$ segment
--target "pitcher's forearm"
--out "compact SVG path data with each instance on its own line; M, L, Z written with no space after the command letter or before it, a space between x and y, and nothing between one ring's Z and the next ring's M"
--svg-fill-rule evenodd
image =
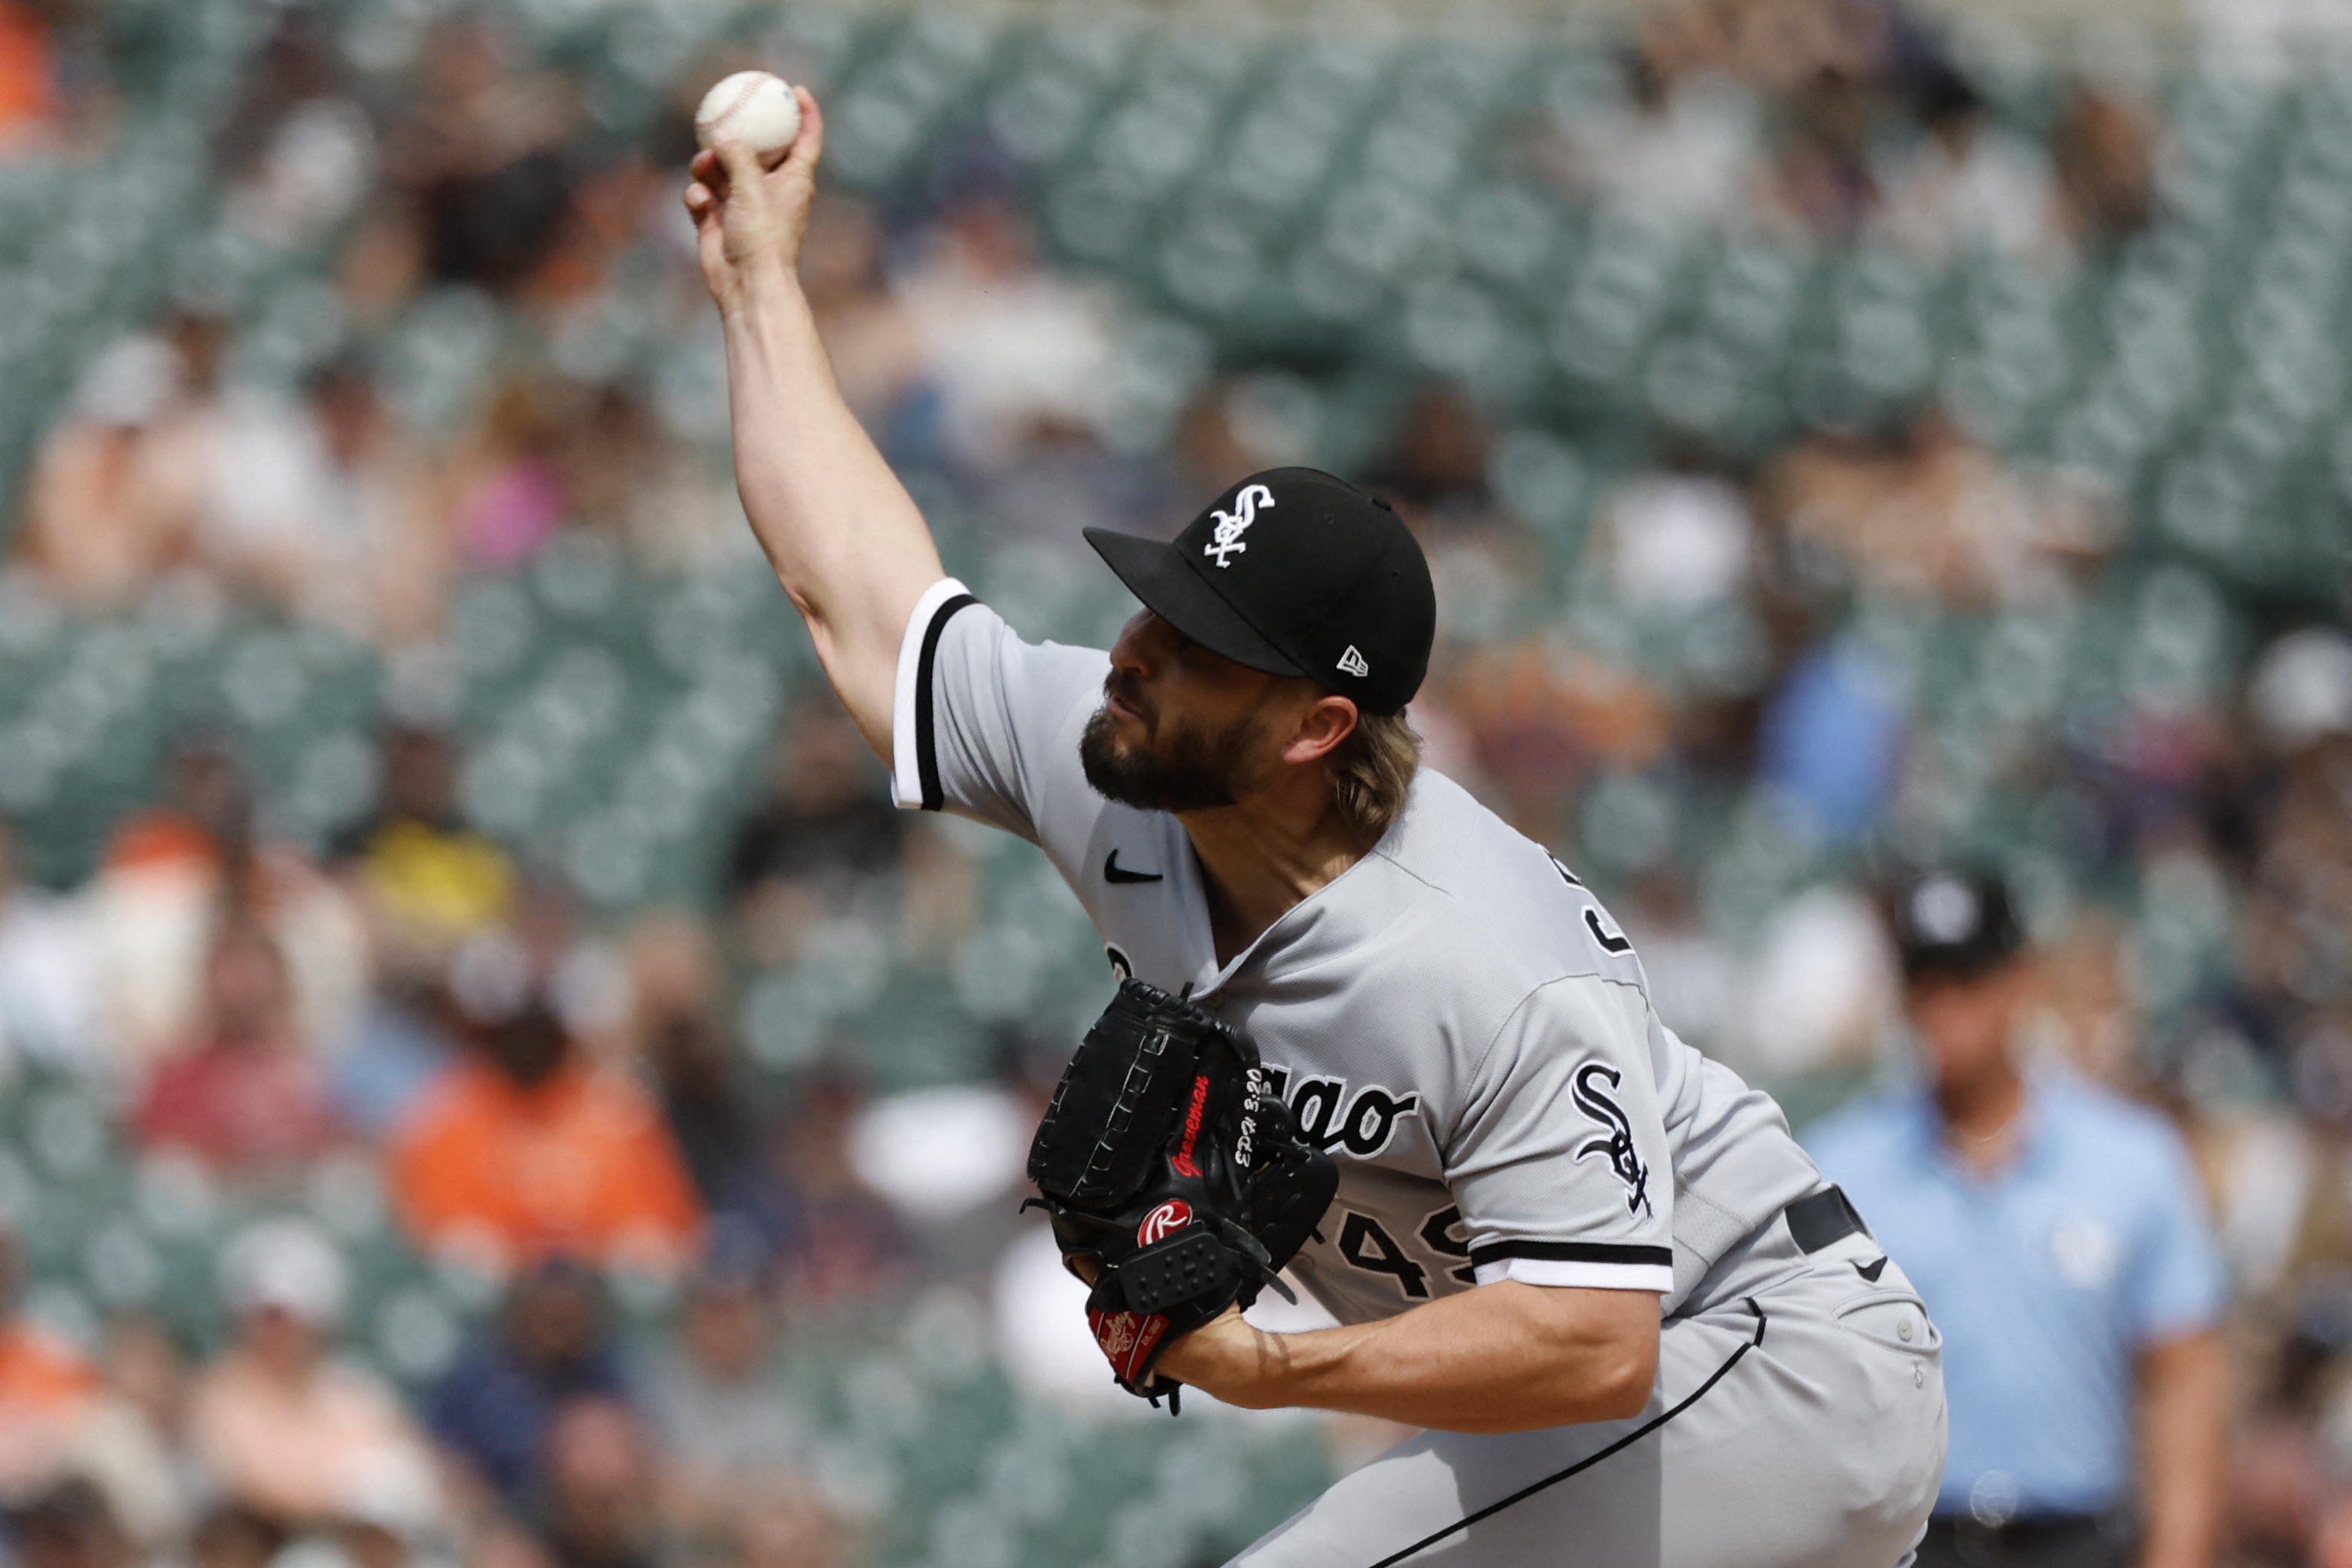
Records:
M795 281L780 267L760 269L722 317L729 362L737 479L747 517L780 580L808 623L815 647L834 686L870 745L888 761L894 676L898 646L917 599L945 573L920 512L838 392L807 304Z
M1249 1407L1304 1406L1368 1415L1415 1426L1475 1433L1499 1433L1630 1416L1644 1407L1654 1384L1658 1350L1658 1298L1654 1293L1561 1289L1504 1281L1452 1296L1374 1322L1290 1334L1267 1333L1229 1315L1170 1346L1158 1369L1227 1402Z

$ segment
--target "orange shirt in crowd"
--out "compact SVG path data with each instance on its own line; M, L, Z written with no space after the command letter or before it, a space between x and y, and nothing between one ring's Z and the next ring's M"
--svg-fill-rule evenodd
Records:
M0 1488L13 1491L47 1478L100 1385L93 1365L65 1340L29 1322L18 1320L0 1323Z
M467 1061L446 1071L394 1134L392 1165L394 1195L404 1221L427 1242L492 1239L516 1261L557 1255L673 1264L684 1257L701 1217L686 1168L650 1099L627 1080L583 1066L567 1067L541 1085L525 1089L483 1063Z
M34 138L52 120L57 111L47 35L43 23L26 7L9 0L0 0L0 149Z

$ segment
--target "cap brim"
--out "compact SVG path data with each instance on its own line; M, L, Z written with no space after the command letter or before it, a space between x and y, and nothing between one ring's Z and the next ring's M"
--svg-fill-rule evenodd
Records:
M1247 668L1286 676L1303 676L1306 673L1257 632L1168 543L1097 528L1087 528L1083 536L1132 593L1150 610L1192 641Z

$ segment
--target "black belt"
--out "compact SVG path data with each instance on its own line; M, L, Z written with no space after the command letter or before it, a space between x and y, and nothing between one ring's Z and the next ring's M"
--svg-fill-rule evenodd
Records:
M1982 1521L1969 1515L1937 1514L1930 1516L1929 1533L2012 1546L2043 1545L2075 1538L2099 1535L2108 1529L2107 1521L2098 1515L2066 1513L2033 1513L1998 1521Z
M1832 1185L1788 1205L1783 1211L1792 1238L1803 1252L1812 1254L1856 1232L1867 1233L1867 1226L1839 1186Z

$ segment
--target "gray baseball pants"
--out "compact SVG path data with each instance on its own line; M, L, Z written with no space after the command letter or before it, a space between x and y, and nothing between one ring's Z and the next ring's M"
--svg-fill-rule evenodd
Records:
M1640 1417L1492 1437L1427 1431L1352 1472L1235 1559L1233 1568L1908 1568L1938 1489L1947 1443L1939 1336L1906 1277L1883 1255L1867 1233L1856 1233L1806 1256L1777 1219L1696 1294L1711 1304L1663 1325L1657 1393Z

